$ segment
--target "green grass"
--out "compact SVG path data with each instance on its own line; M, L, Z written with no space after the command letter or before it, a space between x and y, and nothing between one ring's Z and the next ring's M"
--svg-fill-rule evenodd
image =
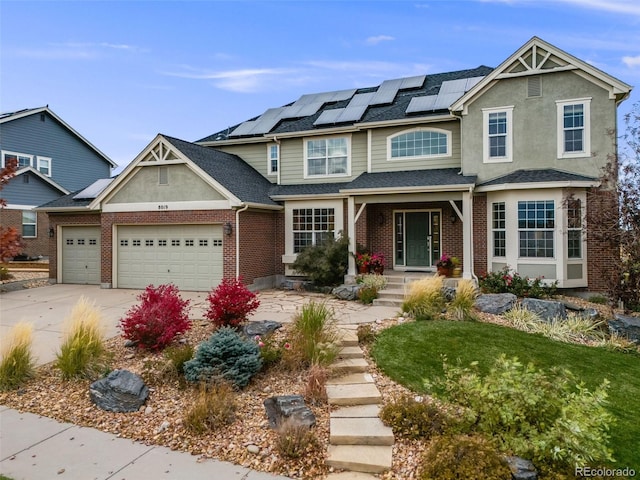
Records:
M567 369L583 380L589 389L594 390L606 377L611 383L609 390L609 410L617 420L611 431L611 444L617 466L640 470L640 450L638 442L640 429L640 356L633 354L626 354L593 347L557 342L543 337L496 325L476 322L459 322L433 321L407 323L383 331L379 335L372 349L372 354L379 367L391 378L417 392L425 393L424 379L434 379L443 376L442 356L446 355L452 364L459 359L466 367L473 361L478 361L481 373L486 373L500 354L504 353L509 357L517 356L523 363L533 363L536 367L547 370L555 366Z

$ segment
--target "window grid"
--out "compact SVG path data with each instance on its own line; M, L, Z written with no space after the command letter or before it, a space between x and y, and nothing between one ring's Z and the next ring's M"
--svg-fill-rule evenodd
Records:
M184 241L184 245L187 247L193 247L194 245L194 240L192 239L187 239Z
M125 247L129 245L129 241L126 239L121 239L120 242L120 246Z
M391 158L430 156L447 155L447 135L443 133L431 131L417 131L399 135L391 140Z
M332 139L312 140L307 141L307 175L313 176L346 175L348 168L348 147L346 138L330 138Z
M567 238L567 250L568 258L577 259L582 257L582 214L581 199L573 199L568 203L567 214L568 225Z
M141 240L137 239L134 239L132 242L132 246L136 247L137 246L141 246Z
M554 201L519 201L518 206L519 252L519 257L538 258L554 258L554 244L555 210Z
M89 245L95 246L96 244L97 246L97 239L89 239Z
M85 239L78 239L77 241L77 245L85 245Z
M506 257L506 206L504 202L492 203L492 220L493 242L494 257Z
M269 145L269 173L274 174L278 172L279 154L279 145Z
M574 104L572 105L565 105L563 109L564 113L563 119L564 141L564 152L579 152L583 151L584 125L584 108L583 104Z
M154 240L152 239L145 239L145 246L154 246Z
M321 243L335 230L335 214L333 208L317 208L315 209L293 209L293 229L294 253L298 253L308 246Z
M161 247L166 247L167 245L167 240L165 239L159 239L158 242L158 246Z
M498 112L494 113L490 113L488 117L489 147L489 158L502 157L506 157L507 153L506 151L507 129L507 116L506 112Z

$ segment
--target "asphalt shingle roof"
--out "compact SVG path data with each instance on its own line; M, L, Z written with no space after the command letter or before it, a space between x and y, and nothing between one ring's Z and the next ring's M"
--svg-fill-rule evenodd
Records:
M328 183L306 184L282 185L274 185L270 192L270 196L287 196L310 195L318 195L337 194L341 189L345 188L350 184L347 182L341 183Z
M373 189L386 188L419 187L425 187L451 185L474 185L477 176L468 176L460 175L458 167L450 169L440 169L392 172L368 173L364 173L360 175L346 186L343 190Z
M504 184L531 183L564 182L571 181L592 181L596 180L595 178L571 173L553 169L539 169L535 170L519 170L483 183L477 186L486 186Z
M370 105L359 120L339 124L345 126L358 123L378 122L411 118L417 115L406 113L407 108L412 98L417 97L437 94L443 82L462 79L485 76L494 69L486 66L481 66L477 68L451 72L427 75L423 84L419 87L398 91L392 103L383 105ZM283 119L272 128L268 133L272 134L297 132L315 130L321 131L328 128L335 128L335 124L324 124L316 126L314 124L323 111L346 107L350 99L336 102L326 103L314 114L299 118ZM233 138L242 138L242 136L229 137L237 125L212 134L197 141L196 143L218 141ZM422 116L437 115L447 111L447 108L428 112L420 112L418 115ZM355 93L364 93L376 91L378 86L359 89ZM253 134L246 137L262 136L263 134Z

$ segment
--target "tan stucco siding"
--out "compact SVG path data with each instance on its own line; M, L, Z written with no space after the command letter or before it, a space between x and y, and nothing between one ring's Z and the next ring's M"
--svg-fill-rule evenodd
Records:
M168 165L168 185L159 185L158 179L159 175L157 166L152 166L140 168L125 185L110 198L107 203L114 204L149 202L220 200L225 200L224 196L208 184L186 165Z
M607 154L613 151L613 140L607 132L616 127L616 109L614 100L609 99L607 91L573 72L561 72L542 75L542 96L527 98L527 77L501 80L468 106L468 113L462 117L462 167L465 175L477 174L479 182L500 176L519 169L533 169L554 168L594 177L599 176L601 167L607 162ZM590 97L590 123L591 155L578 158L558 158L558 126L556 101L563 101ZM506 107L513 106L512 161L501 163L483 163L483 108Z
M447 122L376 129L372 130L372 172L400 171L437 168L457 168L461 167L460 152L460 125L456 120ZM403 132L407 132L418 129L423 130L430 129L447 131L451 139L451 148L450 155L405 159L391 159L388 144L390 137Z

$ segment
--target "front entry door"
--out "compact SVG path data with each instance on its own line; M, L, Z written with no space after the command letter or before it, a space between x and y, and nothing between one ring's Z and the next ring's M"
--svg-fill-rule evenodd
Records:
M440 219L441 215L439 211L409 211L396 213L396 224L397 228L396 235L396 265L400 267L423 269L433 267L440 256Z

